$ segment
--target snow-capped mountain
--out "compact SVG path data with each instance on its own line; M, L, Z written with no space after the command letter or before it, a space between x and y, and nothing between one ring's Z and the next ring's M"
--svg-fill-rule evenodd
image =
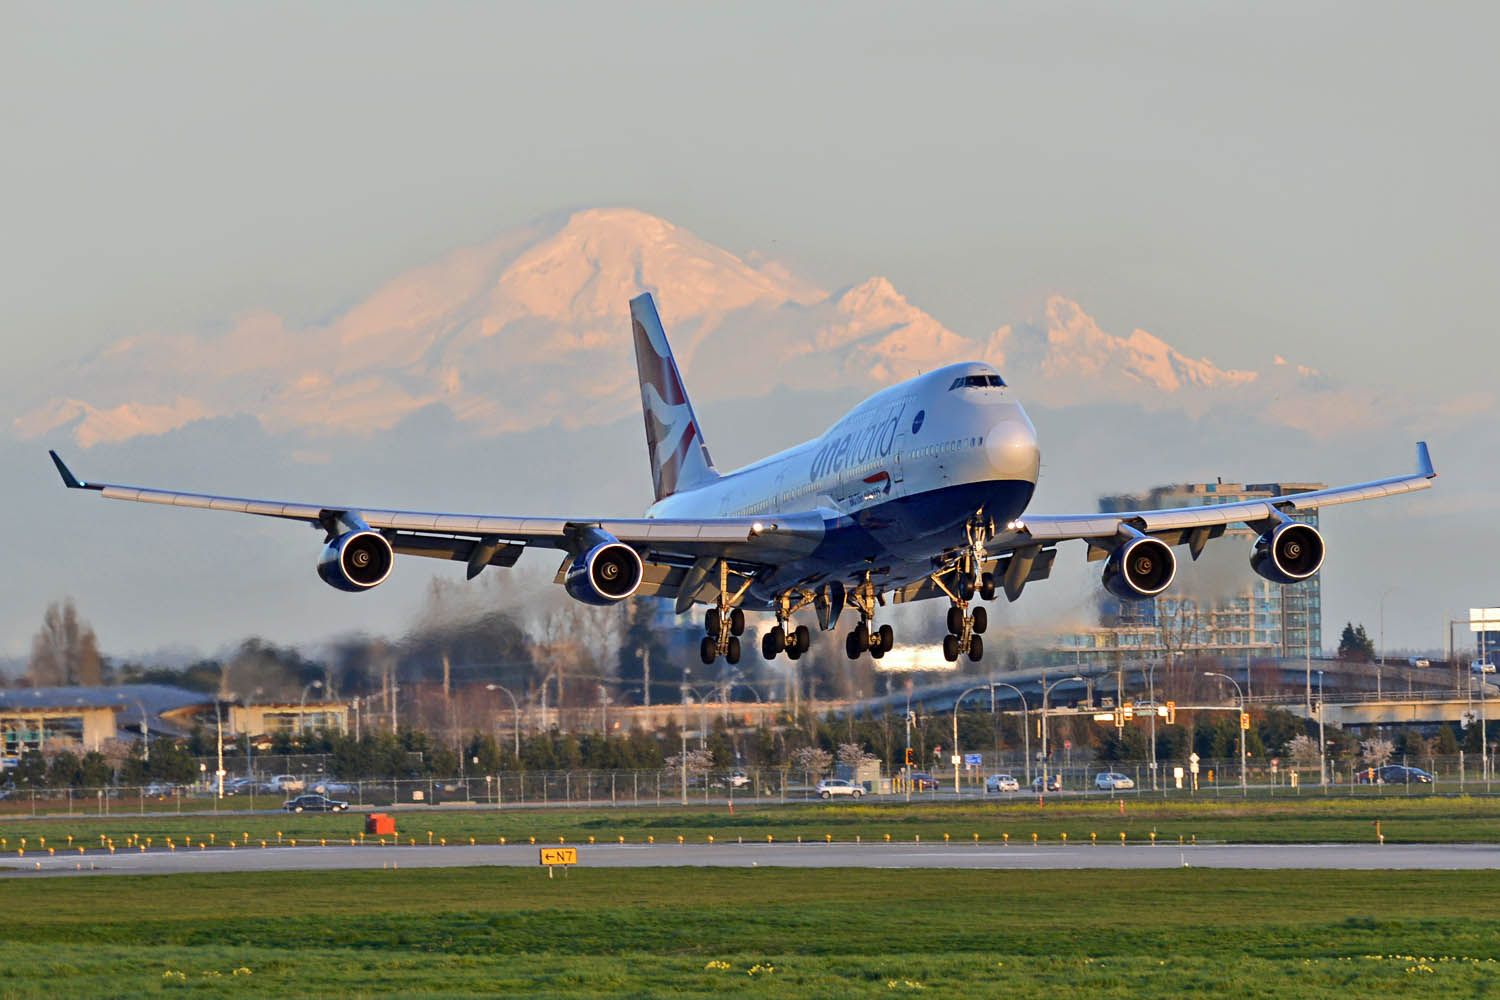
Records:
M905 299L886 278L874 277L841 291L826 292L773 262L734 255L661 218L631 209L592 209L522 227L399 275L326 325L292 328L271 312L243 316L222 335L154 333L123 339L67 372L70 395L45 394L13 423L23 438L67 430L83 446L163 433L211 416L252 415L268 429L322 437L383 432L423 408L442 406L475 433L491 435L556 423L570 428L608 423L633 410L638 400L626 302L642 290L653 291L694 395L756 396L777 387L871 389L956 360L983 358L997 365L1023 398L1053 405L1116 402L1200 410L1207 405L1293 401L1286 423L1322 426L1334 405L1307 405L1332 391L1318 374L1280 362L1261 372L1219 368L1206 359L1190 359L1144 329L1120 336L1106 332L1075 302L1053 295L1035 320L1003 326L983 341L962 336Z

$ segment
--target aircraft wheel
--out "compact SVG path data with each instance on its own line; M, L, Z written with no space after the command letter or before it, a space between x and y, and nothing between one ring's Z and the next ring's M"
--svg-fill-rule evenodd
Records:
M964 620L964 614L962 609L955 605L950 607L947 614L947 623L948 631L956 635L961 634L963 630Z
M714 663L717 655L717 649L716 644L713 638L706 636L701 640L700 647L700 658L705 665L710 665Z
M798 625L793 633L799 655L806 653L810 648L811 635L807 626L803 625Z
M745 630L745 616L743 610L739 608L735 608L730 611L729 621L730 633L734 636L742 636Z
M854 660L859 657L861 650L857 641L857 636L855 631L851 631L846 636L846 654L849 660Z
M862 652L871 648L871 634L868 625L863 621L852 630L855 647Z
M890 651L894 645L894 632L892 626L886 624L879 627L880 647L882 654Z
M794 661L799 660L802 655L799 647L789 646L786 650L786 654L789 660Z
M709 637L716 638L720 632L721 628L721 616L718 608L710 608L707 612L705 618L705 631Z
M728 639L726 653L726 661L731 665L735 665L740 661L741 655L741 644L740 639L736 636L731 635Z
M959 655L959 638L955 635L950 634L944 637L943 644L943 654L945 659L949 662L956 662Z
M971 637L968 653L969 659L973 662L977 662L983 657L983 643L982 639L978 634Z
M968 601L972 600L976 590L977 584L975 576L971 573L960 573L957 578L957 588L960 596L964 601Z
M972 632L977 635L985 633L987 626L987 610L983 607L975 607L972 612Z
M886 650L884 646L871 644L870 655L875 659L882 659L886 652Z
M993 573L985 573L980 576L979 591L980 597L986 601L991 601L995 600L997 592L997 584Z
M771 638L774 649L778 652L785 650L788 645L788 637L785 629L779 624L774 626L769 630L768 634Z

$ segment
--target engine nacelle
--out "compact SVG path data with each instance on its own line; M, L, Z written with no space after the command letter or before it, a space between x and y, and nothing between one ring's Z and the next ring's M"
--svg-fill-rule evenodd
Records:
M1287 584L1303 581L1317 573L1324 561L1325 545L1321 534L1313 527L1303 523L1288 521L1282 523L1259 538L1250 557L1251 566L1257 574L1276 583Z
M1104 569L1102 581L1106 590L1117 597L1130 600L1148 599L1165 591L1175 577L1176 561L1170 547L1160 540L1146 536L1137 536L1121 545L1109 556Z
M381 533L370 530L349 531L335 538L327 544L319 560L318 574L323 581L338 590L357 593L371 589L387 579L393 566L394 554L391 544Z
M631 547L617 541L608 541L597 544L585 553L576 557L568 568L564 580L565 591L572 597L585 604L601 606L612 604L630 597L640 586L644 573L643 563L638 553Z

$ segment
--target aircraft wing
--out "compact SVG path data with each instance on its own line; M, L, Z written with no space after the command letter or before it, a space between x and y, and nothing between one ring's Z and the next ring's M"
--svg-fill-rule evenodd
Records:
M467 562L471 578L488 565L511 566L526 547L577 552L591 529L601 530L638 550L647 567L640 593L674 597L683 579L709 561L726 560L742 575L752 575L757 567L776 565L812 553L824 536L824 517L817 511L762 516L691 519L670 518L577 518L462 514L393 510L341 504L314 504L212 495L79 480L53 450L51 456L66 487L94 491L108 499L265 516L299 522L324 530L330 537L344 530L340 525L362 524L385 534L396 553Z
M988 552L997 556L1011 553L1038 552L1059 542L1077 539L1089 542L1089 559L1105 559L1122 538L1134 532L1154 536L1171 545L1188 544L1195 559L1209 539L1219 537L1230 525L1243 524L1254 530L1268 530L1285 517L1323 507L1375 499L1427 489L1436 475L1425 441L1417 444L1417 470L1412 474L1270 498L1211 505L1103 514L1026 516L996 535L987 546Z

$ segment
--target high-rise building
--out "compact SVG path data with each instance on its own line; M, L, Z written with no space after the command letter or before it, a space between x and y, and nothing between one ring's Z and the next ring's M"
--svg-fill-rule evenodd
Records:
M1072 662L1113 664L1121 657L1151 659L1171 654L1211 655L1246 663L1252 660L1301 656L1322 649L1320 576L1297 584L1280 585L1252 573L1247 558L1257 536L1245 526L1228 528L1224 537L1209 544L1198 567L1188 568L1186 551L1180 549L1179 580L1164 594L1151 600L1127 601L1103 592L1099 608L1099 627L1061 636L1054 653ZM1280 483L1246 484L1216 482L1158 487L1145 494L1101 497L1100 512L1109 513L1265 499L1322 488L1319 483ZM1294 519L1317 527L1317 511L1293 514Z

